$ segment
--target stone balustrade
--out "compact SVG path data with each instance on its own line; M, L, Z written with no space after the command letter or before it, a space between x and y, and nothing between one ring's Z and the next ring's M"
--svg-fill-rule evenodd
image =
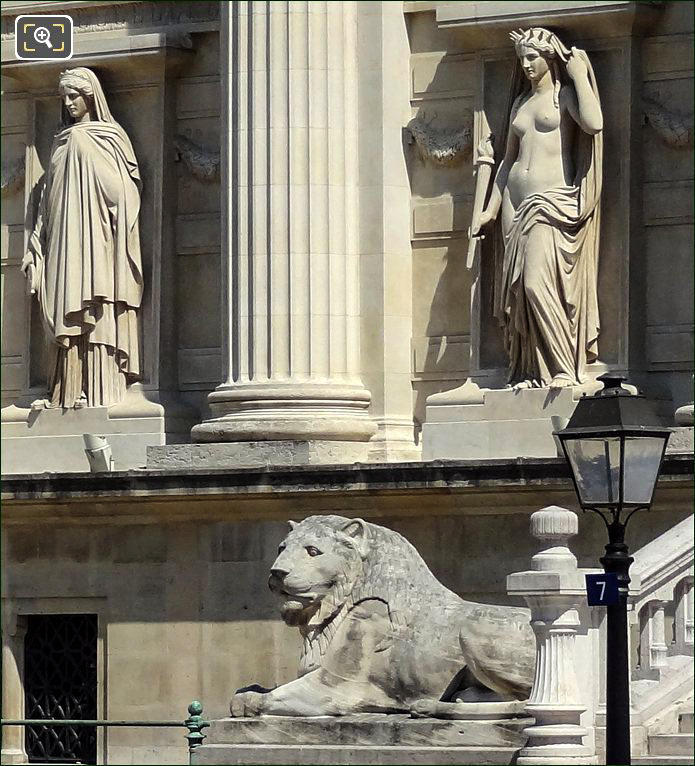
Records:
M663 671L668 665L668 657L680 655L693 656L693 517L688 517L635 554L631 574L635 590L632 601L634 619L639 625L638 665L635 672L635 679L659 680ZM673 632L669 631L671 614L673 618Z
M568 548L568 540L578 532L577 514L554 505L531 514L531 534L541 542L541 549L532 558L530 571L514 573L507 578L508 594L522 596L531 610L531 623L537 639L537 669L526 711L536 722L525 730L529 740L519 755L518 764L596 763L603 747L605 719L605 609L587 607L584 576L589 570L578 569L576 558ZM630 601L632 620L639 625L639 645L632 648L631 655L637 659L632 688L632 749L635 756L646 752L648 735L656 715L663 728L676 714L683 689L692 683L692 670L685 672L685 658L693 655L693 520L690 516L636 552L631 570Z

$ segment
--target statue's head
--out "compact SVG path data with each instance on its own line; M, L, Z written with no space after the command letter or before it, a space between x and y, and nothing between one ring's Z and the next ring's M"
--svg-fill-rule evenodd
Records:
M352 520L336 516L318 516L308 518L300 523L290 522L291 530L279 546L278 555L271 568L268 587L283 599L282 616L288 625L305 625L320 609L330 614L343 603L363 571L363 561L367 548L367 530L365 522L359 519Z
M525 30L521 29L510 33L510 37L514 43L519 62L526 76L531 82L539 80L550 70L557 75L557 61L566 62L570 52L553 32L541 27L533 27Z
M566 64L571 53L569 49L562 43L555 33L541 27L532 27L526 30L522 29L510 33L510 37L514 43L520 67L533 88L533 83L538 83L547 75L551 77L553 82L553 99L555 106L559 107L559 94L561 86L561 67L559 62Z
M65 70L60 76L59 89L63 105L70 118L75 122L94 119L94 81L95 77L91 71L83 67Z
M111 113L103 90L98 78L94 71L86 67L77 67L62 72L59 81L59 90L63 104L63 124L68 124L81 121L93 121L108 122L118 126Z

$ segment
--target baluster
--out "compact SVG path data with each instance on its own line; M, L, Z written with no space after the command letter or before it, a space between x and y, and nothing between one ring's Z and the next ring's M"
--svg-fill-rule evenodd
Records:
M638 678L648 678L650 671L650 626L651 614L648 603L640 609L638 617L639 623L639 659Z
M668 650L665 639L665 627L664 612L665 602L661 601L653 601L648 604L650 613L649 649L650 657L650 667L658 669L665 666Z
M693 577L687 577L679 583L676 588L675 639L674 653L692 655L693 651L694 616L693 599Z
M637 678L658 680L661 668L665 666L668 648L665 642L664 611L664 602L654 599L643 606L639 614L640 635L639 658L639 669Z

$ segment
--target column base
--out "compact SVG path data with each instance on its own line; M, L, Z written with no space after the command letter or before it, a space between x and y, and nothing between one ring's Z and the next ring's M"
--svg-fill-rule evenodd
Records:
M529 705L526 709L527 714L534 715L534 706L538 712L536 720L544 720L542 723L524 729L524 734L528 735L529 743L520 750L517 764L530 764L594 764L598 762L595 750L581 743L588 733L587 729L577 724L569 723L574 713L578 716L582 710L580 706L558 705L558 710L552 711L550 705ZM559 720L567 718L567 723L546 723L547 718Z
M4 766L7 764L28 764L28 758L26 753L23 749L11 748L3 748L0 752L0 763Z
M149 447L147 453L147 469L164 470L178 469L265 468L269 466L347 464L368 461L368 444L364 442L329 440L300 441L296 440L272 440L268 441L235 441L205 444L177 444Z
M569 754L552 756L542 755L535 755L530 753L527 755L520 755L515 762L517 765L554 766L560 766L566 764L588 765L594 766L600 762L597 755L590 756L582 755L578 755L574 756ZM521 753L527 752L522 749Z
M201 443L220 442L315 441L366 442L375 434L376 428L368 413L370 394L363 386L309 382L299 383L224 384L208 396L212 417L191 429L192 441Z

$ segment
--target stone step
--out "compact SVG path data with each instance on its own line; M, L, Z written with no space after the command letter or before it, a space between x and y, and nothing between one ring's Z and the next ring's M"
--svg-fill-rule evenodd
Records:
M695 744L693 735L689 733L679 733L677 734L670 734L650 735L648 741L648 749L649 755L674 756L688 756L692 758L694 745Z
M200 745L191 755L191 765L206 764L217 766L224 764L247 765L298 766L318 764L330 764L334 766L399 766L403 764L410 766L485 766L496 764L510 764L514 762L519 749L488 747L435 747L347 745L254 745Z
M661 755L648 755L644 756L633 756L631 759L632 766L693 766L695 762L694 757Z
M528 738L522 731L532 723L532 719L518 717L499 720L453 720L426 718L412 718L407 714L358 714L347 716L296 717L266 716L247 718L228 718L212 721L207 733L206 745L276 745L301 744L307 746L371 746L384 747L397 746L413 747L522 748Z
M684 711L679 714L679 718L678 729L679 733L694 733L694 713L691 709L691 711Z
M282 764L286 766L300 766L320 763L335 766L395 766L400 764L442 766L457 764L512 764L528 739L523 730L532 723L532 719L525 717L467 720L412 718L407 714L356 714L349 716L294 717L266 716L251 718L229 718L212 721L207 733L206 744L197 747L191 755L191 764L244 764ZM481 715L486 710L497 710L499 703L474 706Z

